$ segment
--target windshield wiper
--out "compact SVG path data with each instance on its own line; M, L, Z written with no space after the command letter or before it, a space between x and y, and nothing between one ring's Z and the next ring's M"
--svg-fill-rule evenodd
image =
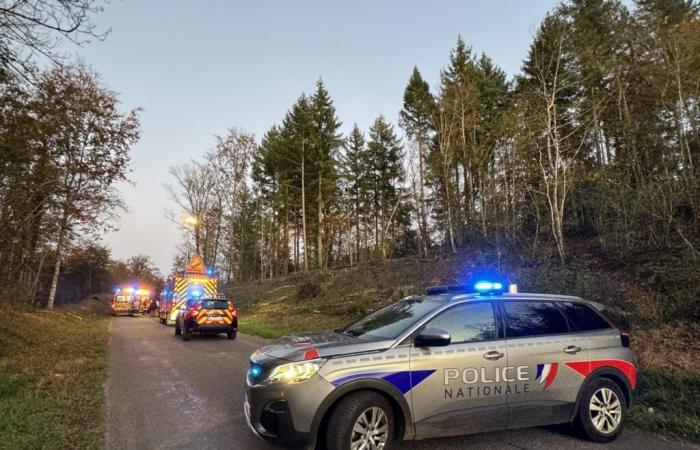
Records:
M334 330L336 333L351 337L357 337L357 335L356 333L346 329L338 329Z

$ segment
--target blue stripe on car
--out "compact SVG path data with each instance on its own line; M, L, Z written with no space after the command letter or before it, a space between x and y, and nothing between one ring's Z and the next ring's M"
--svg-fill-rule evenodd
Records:
M399 372L368 372L358 373L339 378L331 382L334 386L339 386L350 381L365 378L372 378L385 380L392 384L399 389L402 394L405 394L415 387L436 371L433 369L431 370L403 371Z

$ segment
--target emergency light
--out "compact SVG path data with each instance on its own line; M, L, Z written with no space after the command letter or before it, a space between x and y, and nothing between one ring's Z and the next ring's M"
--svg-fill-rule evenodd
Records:
M486 293L498 291L503 291L503 283L495 281L487 281L483 280L475 283L474 286L475 291L482 293Z
M431 286L426 288L427 295L437 295L449 293L490 295L501 294L505 292L509 287L504 277L492 271L483 272L482 271L472 277L466 284L442 286Z
M249 371L249 375L251 379L255 380L259 378L262 374L263 373L263 369L262 365L255 363L250 366Z

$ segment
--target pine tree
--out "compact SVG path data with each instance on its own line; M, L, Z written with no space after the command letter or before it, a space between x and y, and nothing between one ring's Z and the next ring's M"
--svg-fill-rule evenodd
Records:
M344 156L343 173L344 183L346 187L345 193L347 197L350 217L349 226L350 242L349 249L351 264L355 254L357 262L363 260L362 253L362 243L367 241L367 222L371 216L369 206L369 178L370 168L365 136L355 123L353 128L344 145L345 152Z
M433 124L433 118L435 107L435 101L429 90L428 84L422 77L418 70L415 66L405 90L403 108L400 112L399 124L405 131L408 137L416 142L418 149L418 188L416 197L419 233L422 255L426 257L430 246L427 216L427 210L425 202L425 171L424 164L426 157L426 148L434 131Z
M404 180L404 172L402 162L402 146L392 127L383 116L379 116L374 122L369 131L368 154L367 158L368 166L368 179L371 195L371 205L375 219L374 227L375 251L380 252L384 258L388 257L388 233L396 229L396 221L402 197L400 192L402 188L401 184Z
M315 181L316 211L316 248L317 268L326 268L330 252L325 252L325 246L329 241L326 237L326 217L336 191L337 175L336 165L337 159L337 153L342 143L342 137L338 130L341 124L336 115L332 100L321 79L316 83L316 90L310 100L311 123L310 152L313 162L313 170L312 177Z

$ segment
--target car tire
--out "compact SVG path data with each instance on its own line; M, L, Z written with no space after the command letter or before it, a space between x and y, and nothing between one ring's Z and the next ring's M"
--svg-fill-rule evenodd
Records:
M235 330L227 332L227 339L231 340L235 340L237 336L237 332L238 331Z
M176 322L175 327L175 334L176 336L180 336L182 333L182 331L180 327L179 327Z
M582 394L574 424L578 432L585 438L598 443L604 443L613 441L622 433L627 413L627 401L620 386L612 380L605 378L600 378L593 381L586 386Z
M356 426L368 430L372 439L379 439L383 438L385 450L389 450L392 446L394 437L394 420L392 407L385 397L378 393L370 391L362 391L350 395L341 400L332 412L328 423L326 437L326 450L351 450L351 442L369 435L355 432ZM379 418L379 432L375 432L372 423Z
M183 328L182 331L182 337L183 341L190 341L192 337L192 331L186 328Z

